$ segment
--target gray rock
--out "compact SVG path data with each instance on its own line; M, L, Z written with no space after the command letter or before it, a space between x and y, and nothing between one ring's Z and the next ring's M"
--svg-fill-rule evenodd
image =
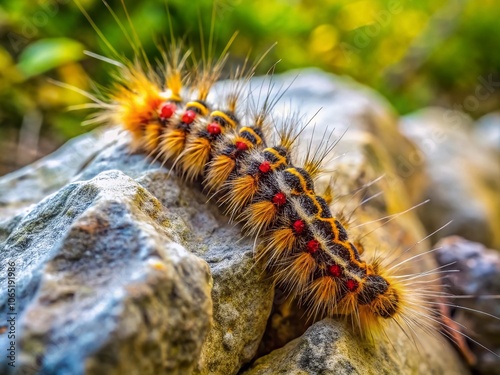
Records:
M420 337L419 347L420 357L415 355L411 347L406 344L407 338L401 330L391 330L387 337L383 337L375 343L370 343L353 334L349 328L349 324L344 324L328 319L326 319L313 325L300 337L268 355L258 359L249 370L245 371L242 375L274 375L281 374L294 375L311 374L334 375L424 374L459 374L464 373L464 368L457 356L448 358L447 362L430 363L422 359L433 356L432 352L440 350L445 343L434 339L427 341L425 336Z
M497 374L500 367L500 319L495 317L500 317L500 304L497 299L500 294L500 254L496 251L487 249L484 245L466 240L457 236L443 238L437 245L438 249L436 256L439 264L443 267L443 271L451 271L442 281L451 295L449 299L453 306L453 319L464 327L464 333L472 339L480 342L471 343L471 347L477 358L475 369L482 374ZM468 298L460 298L460 296L468 296Z
M56 191L71 181L92 157L105 148L115 140L118 133L116 129L105 130L99 129L91 132L86 136L71 140L64 145L60 149L28 166L0 178L0 222L14 215L22 212L32 204L37 203L48 195Z
M196 366L203 340L210 327L212 312L210 293L210 276L207 264L170 239L168 218L158 201L141 186L119 171L108 171L100 174L92 180L73 183L40 203L20 222L5 243L2 252L2 269L7 261L15 263L16 300L15 306L19 319L16 326L18 337L17 365L21 372L36 370L42 373L94 374L151 373L164 372L182 374L189 372ZM7 301L3 293L0 306L3 315L7 314ZM6 275L2 274L2 285L6 285ZM7 371L6 363L2 360L3 372Z
M402 131L419 146L420 151L409 160L412 164L425 166L429 183L424 196L432 200L419 210L423 222L429 232L433 232L448 222L453 221L436 235L437 239L454 234L460 235L470 240L480 242L495 248L500 248L500 233L497 228L500 222L500 166L498 155L476 140L472 132L472 121L463 113L437 108L430 108L404 117L402 123Z
M189 188L172 177L166 185L165 172L149 173L139 179L140 183L160 199L163 206L169 208L188 227L187 231L175 229L184 239L183 243L191 251L207 262L210 268L214 282L211 296L213 301L213 325L203 345L198 367L194 373L205 374L234 374L244 364L254 357L265 329L273 299L273 290L271 281L263 275L263 270L253 262L253 240L241 238L240 229L229 224L227 220L213 204L207 204L207 198L196 188Z

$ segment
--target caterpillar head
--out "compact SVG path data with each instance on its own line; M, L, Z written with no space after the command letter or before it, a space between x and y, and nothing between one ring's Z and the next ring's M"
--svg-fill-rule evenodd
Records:
M361 306L366 306L369 312L376 318L383 318L385 319L392 318L397 315L401 308L401 291L393 285L387 281L387 279L378 275L368 275L361 291L358 296L358 300Z

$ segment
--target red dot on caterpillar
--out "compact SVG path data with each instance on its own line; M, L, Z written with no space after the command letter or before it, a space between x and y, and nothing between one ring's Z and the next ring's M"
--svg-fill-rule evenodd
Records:
M162 105L160 109L160 119L165 120L171 118L175 112L177 108L176 104L174 103L166 103Z
M342 275L342 270L340 266L336 264L335 264L328 266L328 272L331 276L336 277L341 277ZM351 281L350 279L349 281Z
M236 148L240 151L244 151L248 150L248 145L245 143L241 141L237 141L235 144Z
M293 224L293 228L296 234L301 234L305 228L305 223L301 220L296 220Z
M280 192L276 194L275 194L273 198L272 199L273 204L274 204L277 206L281 206L285 204L286 202L286 197L284 193Z
M186 110L182 116L182 122L186 124L191 124L195 119L197 115L197 113L193 110Z
M221 132L221 125L216 122L211 122L207 127L207 131L212 135L219 135Z
M353 292L357 290L359 286L359 284L356 280L350 279L348 279L345 283L345 285L350 292Z
M307 250L310 254L314 254L315 253L319 250L320 246L319 242L316 240L311 240L306 243Z
M268 173L270 171L271 167L269 162L267 161L265 161L261 163L258 168L259 168L260 172L264 173Z

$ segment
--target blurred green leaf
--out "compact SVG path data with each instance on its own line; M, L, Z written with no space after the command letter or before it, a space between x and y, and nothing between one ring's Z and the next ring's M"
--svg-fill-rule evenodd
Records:
M84 48L82 44L72 39L64 38L53 38L51 39L43 39L30 44L21 54L19 58L18 68L23 74L25 78L30 78L44 73L50 70L71 62L77 61L84 57L83 52Z

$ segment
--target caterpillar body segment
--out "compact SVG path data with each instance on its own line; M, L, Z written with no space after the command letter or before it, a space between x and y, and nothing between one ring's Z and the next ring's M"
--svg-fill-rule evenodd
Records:
M183 109L175 113L172 119L164 129L159 139L159 143L157 147L153 152L156 152L163 161L169 161L177 159L185 148L188 136L202 118L208 114L209 109L206 103L200 100L195 100L186 103Z
M237 131L230 132L227 136L222 138L215 146L213 151L212 158L207 167L207 172L204 181L204 186L210 193L214 191L220 192L226 181L232 180L238 175L249 152L254 149L258 149L265 147L263 131L260 126L243 126Z
M358 305L369 305L374 304L381 317L388 317L394 308L380 306L382 299L388 288L388 284L380 275L375 275L373 269L361 260L356 247L349 241L345 230L338 220L332 217L326 202L320 197L315 195L312 180L305 170L292 167L276 172L272 184L261 189L263 193L246 210L245 225L264 231L262 244L257 251L257 260L264 260L266 265L276 279L290 294L303 300L320 315L351 314ZM273 205L275 209L263 210L263 201L269 206ZM262 221L262 214L267 220Z
M261 188L266 186L266 181L272 180L275 172L286 167L289 162L289 151L282 147L279 146L275 147L269 147L260 151L256 150L250 152L247 159L244 163L240 173L227 181L227 193L220 200L226 207L226 212L230 217L240 223L248 213L244 213L243 210L255 197L261 190ZM267 204L267 208L271 211L271 207Z
M208 119L201 119L196 123L194 128L187 138L184 149L176 161L179 163L178 167L184 176L189 180L193 180L201 176L210 159L212 151L215 145L228 131L236 129L239 125L239 121L233 113L228 111L222 111L216 110L211 113Z
M142 143L143 148L149 153L156 152L161 142L163 135L168 128L175 122L177 109L181 103L177 100L177 96L170 97L169 95L158 107L157 112L157 116L153 116L145 126L143 133L144 140Z

